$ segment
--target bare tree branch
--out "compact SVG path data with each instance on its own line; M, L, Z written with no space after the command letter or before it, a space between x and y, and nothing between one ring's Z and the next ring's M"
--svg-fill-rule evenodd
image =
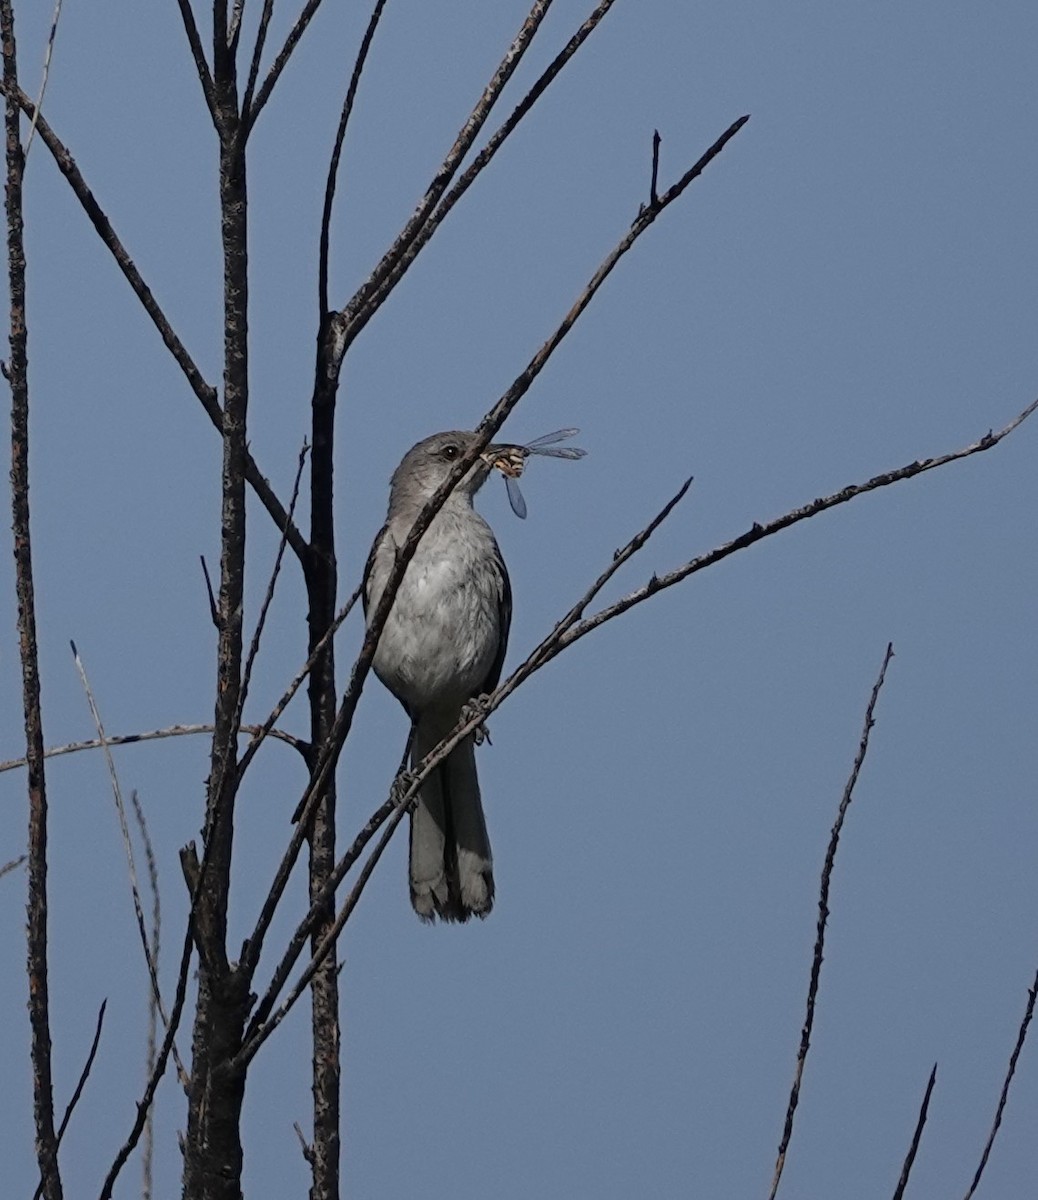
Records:
M144 849L148 883L152 899L150 942L153 958L157 968L160 959L161 943L161 907L157 863L147 823L138 793L135 788L131 793L131 803ZM148 1111L144 1130L141 1163L142 1187L140 1200L151 1200L153 1187L154 1139L154 1108ZM164 1026L168 1023L160 1010L158 997L153 990L149 990L145 1078L149 1078L157 1061L157 1040L158 1022L161 1014ZM182 1086L187 1087L188 1077L178 1057L176 1063ZM175 1043L172 1051L176 1055Z
M351 300L342 313L346 327L345 346L349 346L380 307L446 217L515 129L602 21L616 0L602 0L535 83L501 126L497 129L433 210L429 212L406 246L396 243L384 256L373 275Z
M272 602L287 542L287 530L292 524L299 493L302 474L309 447L305 442L299 453L296 474L290 501L286 526L281 532L281 536L265 594L260 609L255 630L247 654L235 718L235 728L241 730L241 721L250 686L253 667L258 654L268 612Z
M815 500L764 524L755 524L744 534L670 572L651 578L644 586L578 624L562 638L558 649L562 649L596 628L652 596L744 548L785 529L866 493L916 476L991 449L1021 425L1038 407L1038 398L998 432L989 432L974 443L946 455L914 461L902 467L876 476L860 484L850 485L838 492Z
M522 26L505 54L429 185L416 210L367 280L338 315L346 333L338 352L339 363L349 345L392 287L380 293L390 274L397 268L435 208L482 129L506 84L522 60L551 6L552 0L535 0ZM382 297L371 307L376 292ZM365 313L363 320L359 320L360 313Z
M33 102L16 86L9 88L5 82L0 89L14 98L25 113L36 119L40 136L104 245L109 251L158 332L217 431L222 431L223 412L215 389L207 383L170 323L86 182L71 154L41 114L37 115ZM299 531L288 522L286 511L265 476L261 473L250 452L246 450L245 478L280 530L288 529L288 540L299 560L305 564L309 552L307 544Z
M249 362L248 176L244 132L238 108L236 66L227 44L227 7L224 0L215 0L213 11L213 70L219 150L219 196L223 293L223 398L220 519L219 628L217 637L215 710L203 829L204 851L193 894L199 966L192 1035L192 1059L183 1183L184 1194L217 1198L240 1196L240 1175L243 1158L240 1120L244 1089L224 1086L218 1070L230 1046L236 1045L249 1003L248 981L227 955L227 925L239 779L236 723L244 666L244 621L247 515L245 476L248 450Z
M273 12L274 0L264 0L254 45L246 87L243 97L241 108L243 118L248 124L248 119L251 108L263 51Z
M490 696L482 698L479 712L466 716L405 780L399 777L388 799L373 813L337 866L292 937L264 997L254 1010L242 1051L231 1066L238 1070L253 1058L253 1038L266 1035L264 1022L312 927L315 909L340 882L384 823L410 805L427 775L524 681L559 654L563 649L603 624L691 574L797 522L870 491L992 448L1017 428L1038 406L1038 399L1003 428L953 453L912 463L798 508L763 526L756 524L745 534L663 576L654 575L646 585L590 617L579 618L614 572L640 548L688 490L690 479L639 534L615 554L611 564L516 670ZM262 942L278 904L301 841L306 809L313 801L314 787L312 783L296 811L300 823L282 860L252 936L243 947L243 961L257 962ZM813 969L813 985L808 997L812 1016L817 984ZM823 876L824 902L828 892L828 873ZM797 1093L804 1062L798 1059ZM862 764L856 760L851 787ZM833 832L837 839L845 808ZM377 617L377 610L368 628L369 639ZM870 721L874 699L866 715ZM879 684L885 676L885 658ZM337 918L335 929L343 928Z
M273 727L308 675L317 660L355 606L361 594L362 585L358 585L312 652L307 661L292 680L262 726L241 726L242 730L253 734L253 738L239 761L239 776L242 776L267 736L287 739L288 735L284 734ZM313 750L310 743L292 739L308 762Z
M194 941L194 909L196 896L193 896L183 947L176 992L168 1026L155 1065L147 1082L142 1098L138 1103L132 1129L126 1140L120 1148L104 1181L99 1196L99 1200L111 1200L114 1185L123 1167L139 1141L145 1127L158 1086L162 1079L184 1008Z
M84 665L74 642L70 642L75 664L81 680L98 736L98 741L104 753L125 853L138 932L150 981L152 996L165 1026L169 1023L162 1000L158 974L157 960L147 932L136 869L135 858L120 783L96 701ZM174 1042L172 1052L181 1079L186 1079L187 1075Z
M254 1032L251 1024L241 1050L227 1069L233 1073L243 1071L252 1060L262 1045L281 1023L302 995L326 958L331 954L346 922L354 910L373 871L400 822L417 797L417 787L413 793L406 802L398 803L389 816L381 837L361 869L354 886L335 919L314 948L311 959L290 990L284 1002L269 1018L256 1025Z
M254 99L249 106L242 109L242 123L245 136L248 136L259 114L269 99L272 91L294 50L323 0L307 0L301 12Z
M97 1053L106 1010L107 998L101 1002L97 1018L95 1030L89 1052L75 1089L66 1108L64 1116L57 1134L57 1140L59 1147L74 1110L80 1099ZM42 1178L34 1193L33 1200L38 1200L42 1194L44 1185Z
M322 905L329 900L376 832L401 804L399 797L400 787L405 785L405 772L408 755L406 750L389 796L358 833L350 847L339 860L322 889L313 899L309 910L294 932L271 979L266 992L254 1010L246 1036L248 1041L269 1015L295 963L314 927L314 923ZM616 551L610 564L576 605L555 626L553 634L564 630L577 620L588 604L617 570L642 548L685 495L693 481L689 479L645 528L633 537L623 548ZM417 795L417 786L434 768L437 757L431 765L421 764L418 770L406 777L406 783L411 785L411 795ZM354 907L363 889L363 883L353 898L350 910ZM406 811L406 803L399 811Z
M1028 1028L1032 1018L1038 993L1038 972L1028 992L1028 998L1023 1017L1020 1024L1016 1042L1009 1061L993 1123L983 1150L981 1158L970 1186L965 1196L965 1200L972 1200L986 1167L994 1142L999 1130L1008 1098L1009 1089L1015 1074L1017 1063L1027 1035Z
M330 231L338 172L345 136L367 57L387 0L377 0L357 54L341 112L327 174L319 240L318 280L319 320L323 321L330 308L328 289Z
M44 754L44 758L52 758L87 750L100 749L105 743L110 747L128 745L173 737L212 734L214 728L212 723L182 724L140 733L107 736L104 744L98 739L90 739L47 749ZM284 731L259 725L245 724L240 727L239 732L257 738L269 736L295 748L305 759L310 750L308 742ZM0 773L26 766L27 762L25 758L0 761Z
M823 958L831 878L840 837L858 778L868 750L870 736L874 723L875 709L893 653L893 645L888 643L880 671L869 700L858 751L839 806L837 817L832 829L821 877L815 947L813 953L805 1015L792 1085L769 1198L774 1200L780 1183L791 1138L806 1059L809 1050ZM914 1153L914 1147L906 1166L905 1179Z
M17 55L12 0L0 0L0 17L5 101L6 233L10 306L10 361L3 371L11 387L11 480L15 579L28 781L28 887L27 964L36 1152L45 1200L61 1200L63 1192L57 1157L58 1144L54 1126L48 956L48 817L29 506L29 409L23 197L24 158L20 138L20 111L14 96L18 93Z
M893 1196L893 1200L902 1200L916 1156L926 1122L930 1100L935 1083L937 1070L936 1062L932 1069L918 1116L911 1144L903 1164L901 1175Z
M22 855L0 866L0 879L7 874L12 872L27 861L27 855Z
M521 399L619 261L664 209L673 203L706 168L750 118L743 117L733 123L665 195L661 197L657 208L641 212L629 231L609 253L549 339L540 348L517 379L476 428L481 437L458 459L450 474L422 510L401 548L377 606L369 613L367 631L329 738L324 745L310 786L296 811L300 827L306 826L344 745L381 633L404 574L422 536L454 487L475 461ZM274 908L280 898L303 839L298 833L291 840L273 881L270 894ZM261 942L267 926L259 922L252 938Z
M212 75L209 68L191 5L191 0L177 0L194 64L201 84L207 107L215 125L217 108Z
M650 207L657 205L659 201L658 192L659 156L661 138L658 130L654 130L652 147L652 162L650 184Z

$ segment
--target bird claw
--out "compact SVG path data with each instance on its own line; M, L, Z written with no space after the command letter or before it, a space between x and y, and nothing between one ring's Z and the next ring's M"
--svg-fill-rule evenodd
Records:
M395 804L399 804L407 792L414 782L415 776L413 772L409 770L401 770L397 775L392 784L390 793L390 797Z
M492 746L489 731L484 723L484 719L487 715L486 696L472 698L462 707L461 714L462 719L466 722L476 717L482 718L472 733L473 741L478 747L485 741Z

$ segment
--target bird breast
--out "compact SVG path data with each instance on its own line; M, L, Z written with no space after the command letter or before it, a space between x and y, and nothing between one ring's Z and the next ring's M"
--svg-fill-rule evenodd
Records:
M440 514L427 533L407 569L376 652L374 668L382 682L413 711L443 707L454 711L482 689L496 657L500 637L502 581L495 565L499 554L490 529L480 517L469 509L465 521L450 520L451 514Z

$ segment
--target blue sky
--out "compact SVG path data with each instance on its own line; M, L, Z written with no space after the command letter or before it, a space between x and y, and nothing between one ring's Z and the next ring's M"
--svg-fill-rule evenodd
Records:
M781 1196L797 1200L892 1193L932 1063L939 1075L909 1195L963 1194L977 1164L1038 958L1034 903L1038 428L1032 421L993 452L863 498L737 555L581 642L523 688L495 716L479 763L494 850L499 903L483 925L423 928L408 907L403 837L386 854L343 941L344 1189L356 1196L766 1196L799 1040L824 849L887 641L897 650L836 866L818 1017ZM789 508L914 459L955 449L1004 424L1038 393L1034 5L621 2L447 222L349 357L343 376L337 486L342 595L356 585L400 455L426 433L475 424L545 339L646 198L653 128L662 134L661 181L670 183L741 113L752 121L622 263L505 428L518 441L573 424L590 455L580 463L533 462L523 484L531 516L516 522L496 481L479 498L509 564L516 604L509 664L520 659L689 473L690 496L612 588L613 596ZM209 719L216 657L198 556L217 561L219 445L213 430L39 143L30 154L27 191L34 528L47 743L90 737L92 725L67 645L76 638L110 733ZM207 378L219 379L221 339L215 142L172 3L65 4L45 107ZM75 1085L102 997L110 999L98 1063L61 1152L69 1194L91 1195L129 1129L142 1075L146 983L104 761L85 754L50 764L55 1075L59 1107ZM308 422L316 299L316 236L327 153L367 8L325 4L262 117L251 147L252 449L284 496ZM411 211L525 13L523 3L389 1L350 130L334 233L332 295L345 302ZM308 1179L291 1123L309 1123L308 1015L303 1004L259 1054L246 1099L246 1194L301 1195ZM117 751L122 787L139 789L157 846L165 912L163 980L171 992L185 905L176 852L200 827L208 748L200 737ZM33 1186L24 960L24 876L0 879L1 1113L11 1194ZM239 809L234 936L251 927L304 781L292 751L271 745L256 764ZM372 680L339 773L344 834L382 802L407 730L398 705ZM1038 1072L1027 1047L981 1196L1033 1195ZM306 656L300 581L288 570L256 675L252 716L261 717ZM21 749L13 586L0 598L0 757ZM501 106L509 110L591 7L559 0ZM158 1195L176 1194L184 1104L168 1080L158 1104ZM26 90L36 89L51 7L22 5L17 30ZM26 835L22 779L0 778L0 862L20 854ZM254 620L277 540L254 504L249 589ZM277 931L284 938L305 897L300 875ZM339 640L343 665L360 641L355 621ZM272 45L295 15L281 5Z

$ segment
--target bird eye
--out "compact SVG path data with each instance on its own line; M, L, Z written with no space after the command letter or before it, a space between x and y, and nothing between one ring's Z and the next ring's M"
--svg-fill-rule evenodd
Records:
M459 451L459 447L454 444L449 444L444 446L441 453L444 459L448 461L453 461L458 457Z

